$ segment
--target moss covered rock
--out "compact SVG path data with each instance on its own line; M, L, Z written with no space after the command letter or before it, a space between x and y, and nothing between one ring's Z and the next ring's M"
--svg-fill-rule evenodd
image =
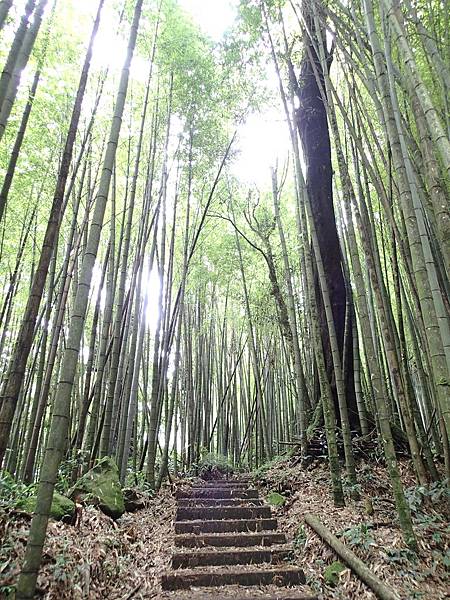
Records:
M75 503L70 499L55 491L53 497L50 514L50 517L56 520L69 519L69 520L73 518L75 511ZM26 512L33 513L36 505L36 496L30 496L19 501L17 507Z
M109 457L105 457L98 462L95 466L79 479L69 492L70 497L74 499L78 499L83 502L98 506L103 512L114 519L118 518L125 512L124 499L123 493L120 485L118 468L114 460Z
M339 575L347 568L342 563L338 561L334 561L334 562L326 567L323 574L325 582L329 585L333 587L337 585L339 581Z
M286 498L282 495L276 492L272 491L266 497L266 501L269 505L277 507L279 506L283 506L286 500Z

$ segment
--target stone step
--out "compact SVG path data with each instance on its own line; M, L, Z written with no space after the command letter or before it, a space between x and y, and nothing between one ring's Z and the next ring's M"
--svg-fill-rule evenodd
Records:
M255 586L266 585L289 586L300 585L305 583L305 577L303 571L296 567L281 567L258 569L248 569L241 567L237 569L227 569L210 567L208 571L190 570L184 570L173 574L163 575L161 582L163 590L189 589L193 586L198 587L223 586L238 584L242 586Z
M194 533L198 534L203 533L210 533L264 531L275 530L277 527L277 520L273 518L268 519L255 519L223 520L205 520L175 521L175 534L181 534Z
M172 568L174 569L210 566L245 565L266 563L277 564L291 557L292 549L286 549L263 550L251 550L209 551L177 552L172 556Z
M195 488L191 488L187 491L180 491L176 492L176 498L180 499L185 498L254 498L258 498L258 491L255 489L249 489L245 490L229 488L201 488L197 487Z
M242 594L242 590L239 589L239 586L232 586L226 589L211 587L207 588L203 591L195 590L195 593L189 592L189 598L193 600L230 600L231 597L234 600L319 600L318 596L309 594L303 591L286 591L281 589L270 591L263 590L263 588L259 588L260 592L256 595ZM168 592L164 597L170 598L176 600L187 600L186 592Z
M201 487L240 487L245 488L250 486L250 483L248 482L231 481L225 480L218 480L216 481L208 481L204 483Z
M180 521L197 520L201 519L206 520L233 519L249 519L262 518L269 519L271 516L271 509L267 506L256 506L252 507L238 506L220 506L216 507L178 507L176 517L176 521Z
M261 546L270 546L274 544L282 544L286 543L286 538L285 533L267 532L261 533L243 533L239 534L233 533L227 533L199 535L191 534L175 536L175 546L180 547L191 547L191 548L208 546L219 547L238 547Z
M203 478L202 483L225 482L231 482L246 483L250 482L254 480L254 477L250 476L251 475L247 475L245 476L234 476L219 478L204 479Z
M242 499L238 498L180 498L178 501L178 506L184 507L217 506L237 506L244 505L263 506L263 500L256 498L246 498Z

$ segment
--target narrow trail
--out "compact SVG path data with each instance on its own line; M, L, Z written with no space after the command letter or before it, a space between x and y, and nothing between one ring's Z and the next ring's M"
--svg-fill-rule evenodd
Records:
M177 509L175 521L175 552L172 557L170 572L162 576L161 584L163 590L174 593L167 597L182 598L188 597L196 600L212 598L216 600L232 597L236 600L315 600L318 596L311 595L305 588L305 575L301 569L288 563L293 548L286 541L286 534L277 532L277 520L272 517L271 508L264 504L248 479L242 477L238 479L216 480L177 494ZM178 590L190 590L185 593Z

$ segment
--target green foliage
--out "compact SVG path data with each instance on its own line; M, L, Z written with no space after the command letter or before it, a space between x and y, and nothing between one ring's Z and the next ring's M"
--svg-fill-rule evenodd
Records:
M442 554L442 561L447 570L449 570L450 568L450 550L448 547L445 552L445 554Z
M147 479L146 472L141 470L140 470L135 472L128 471L125 483L125 488L130 487L137 489L150 497L154 495L155 491L148 482Z
M8 472L5 471L0 474L0 509L14 509L24 511L30 513L34 512L36 497L36 484L26 485L15 480ZM75 509L74 503L57 491L55 491L52 503L50 516L58 520L72 515Z
M57 581L63 583L67 582L70 575L68 569L66 568L68 561L65 554L63 553L56 556L55 564L53 570L53 575Z
M297 531L293 540L293 545L295 550L300 552L303 548L306 542L307 536L306 530L304 526L305 525L300 525Z
M72 479L73 473L77 471L79 467L83 464L83 452L79 451L76 456L71 458L67 458L61 462L58 473L58 478L56 484L56 488L61 494L65 494L68 491L72 484Z
M210 474L214 473L223 474L231 474L234 470L230 461L225 457L219 454L207 453L201 457L197 464L192 466L200 477L206 477Z
M251 34L255 41L256 41L263 31L263 24L260 6L252 1L245 0L241 2L239 7L240 13L241 26L250 34Z
M429 569L425 569L420 565L418 555L413 551L407 548L388 548L383 549L386 562L391 563L396 570L397 574L401 576L413 578L417 583L425 580L435 571L440 561L436 555L441 553L432 552L433 560Z
M286 460L286 455L278 455L271 460L261 465L261 466L254 470L252 474L254 479L257 480L264 477L267 473L269 471L278 464Z
M366 523L363 523L347 529L341 534L347 541L350 546L358 546L366 550L368 550L371 546L375 545L375 541L372 535L371 528L371 524Z
M353 498L357 498L361 495L362 491L361 485L359 483L353 484L349 481L349 479L344 477L342 480L342 484L343 486L344 492Z
M427 487L425 486L415 486L405 489L405 496L408 502L410 509L413 513L418 513L425 503L429 503L442 505L442 506L450 501L450 491L447 479L442 481L436 482Z
M12 585L0 585L0 597L5 598L5 599L10 598L13 593L14 592L15 592L16 587Z
M6 471L0 472L0 509L14 509L19 507L20 502L34 495L36 488L36 484L26 485L20 482L18 482Z
M417 562L417 557L416 553L407 548L403 548L399 549L395 548L389 548L384 550L386 558L388 562L396 563L402 565L407 565L412 562Z

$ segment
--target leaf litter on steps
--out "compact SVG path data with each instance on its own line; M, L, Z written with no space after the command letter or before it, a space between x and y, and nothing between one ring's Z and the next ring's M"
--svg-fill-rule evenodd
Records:
M326 567L336 561L336 555L302 522L305 512L315 513L332 532L338 535L343 531L369 523L370 540L366 548L361 544L351 545L352 550L385 582L396 589L405 600L442 600L447 597L447 577L444 565L436 559L438 548L448 546L449 531L438 505L424 507L422 522L414 520L420 548L417 563L410 563L402 555L403 544L389 492L389 484L384 468L375 464L360 465L362 500L357 502L347 499L347 508L334 509L329 491L328 469L325 464L314 463L306 470L288 460L276 464L261 476L259 482L265 491L277 491L287 498L283 506L272 509L279 522L278 532L286 532L288 541L294 540L297 551L293 564L302 567L313 590L324 600L374 600L374 594L347 569L338 575L338 584L333 588L325 583L323 574ZM116 522L92 507L84 508L80 528L51 521L38 586L43 600L124 600L209 598L276 598L280 588L265 586L248 589L236 586L206 590L194 589L184 592L161 592L160 575L170 568L171 555L175 551L173 522L175 517L176 501L169 487L164 487L159 495L152 500L148 508L134 513L127 513ZM0 586L11 586L16 580L24 550L29 522L22 514L0 513ZM405 488L415 485L413 475L406 460L401 466ZM368 516L364 500L369 496L374 513ZM180 480L177 489L188 490L190 486L185 480Z

